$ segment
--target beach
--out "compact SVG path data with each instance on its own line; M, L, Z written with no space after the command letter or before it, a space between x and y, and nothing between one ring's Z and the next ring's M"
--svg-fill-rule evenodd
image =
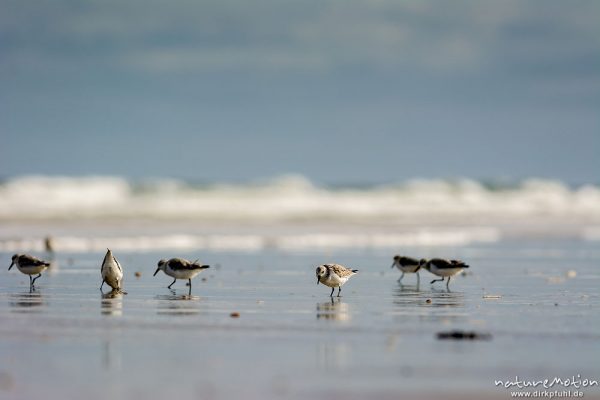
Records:
M399 271L390 268L395 251L386 246L265 246L258 248L246 245L250 236L305 239L310 231L319 237L359 237L373 229L349 229L315 232L308 224L271 227L247 226L234 232L230 225L189 231L189 237L206 238L205 229L222 237L230 236L230 246L212 244L203 250L131 248L133 231L156 232L132 222L117 235L120 224L64 224L74 237L88 237L93 248L55 253L52 267L38 280L36 291L29 293L27 276L3 270L0 288L0 355L2 362L0 393L8 399L51 398L163 398L170 395L185 398L396 398L400 395L420 396L439 395L510 398L510 389L495 386L494 380L533 379L579 376L590 379L599 379L600 297L598 292L600 253L596 242L572 235L536 237L531 234L455 243L406 245L402 252L419 257L449 256L467 260L471 268L451 281L449 292L443 283L428 284L434 276L422 270L418 288L414 274L407 274L399 285ZM198 259L212 267L193 280L190 296L184 281L178 281L170 292L166 287L172 280L161 272L153 278L158 259L175 256ZM124 295L101 295L99 267L111 235L117 239L113 251L124 267ZM360 270L344 287L341 298L329 298L329 288L315 284L314 267L321 263L334 261ZM485 340L440 340L437 333L457 330L489 335ZM26 233L34 239L50 227L47 222L27 225ZM588 399L599 397L598 386L582 389ZM482 227L454 227L455 231L475 232ZM9 264L12 248L2 250L1 257ZM42 239L21 242L37 248ZM175 223L172 231L181 233L183 226ZM17 246L17 242L5 240L3 246ZM62 235L54 239L59 249ZM448 232L446 224L436 231Z
M600 1L330 1L100 1L3 1L0 16L0 294L0 400L159 400L166 399L265 400L512 399L600 399L600 64Z
M239 210L238 218L205 218L200 211L186 219L154 204L153 218L123 215L102 203L78 210L82 215L66 218L55 211L72 201L64 192L41 207L24 204L0 225L0 257L8 268L13 253L29 253L52 261L31 292L27 276L15 270L0 272L0 395L6 399L57 398L179 398L250 399L287 398L344 399L442 396L452 398L510 398L520 380L535 382L571 379L568 385L529 388L524 391L581 391L588 398L600 398L598 385L581 387L584 381L600 378L600 320L599 221L593 208L574 207L572 202L581 202L581 191L561 189L563 200L522 208L529 189L509 189L520 199L521 209L499 213L483 212L507 192L486 191L478 208L427 213L390 207L390 215L368 213L356 203L340 212L323 215L328 206L318 203L319 199L381 199L381 189L355 189L363 198L328 189L288 185L285 190L260 187L258 197L281 203L296 198L296 207L283 206L267 216ZM452 279L448 288L427 271L406 275L399 284L400 271L390 268L395 254L429 259L439 257L465 260L471 267ZM191 290L182 279L167 289L172 279L161 272L153 276L160 258L182 257L212 266L193 279ZM343 288L341 297L329 297L330 288L316 284L315 267L332 261L360 271ZM124 293L100 292L100 265L108 247L124 268ZM187 197L228 196L232 189L196 188ZM123 200L125 207L140 201L138 191ZM50 254L44 247L48 235L54 251ZM241 187L236 191L257 193L255 187ZM238 207L220 201L223 210ZM40 216L50 208L55 218ZM442 187L440 197L453 194ZM78 181L66 194L80 189Z

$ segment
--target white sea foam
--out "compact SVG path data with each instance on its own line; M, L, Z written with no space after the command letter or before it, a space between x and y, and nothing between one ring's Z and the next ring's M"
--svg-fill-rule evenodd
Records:
M463 218L486 216L526 217L530 216L575 217L600 220L600 187L591 185L571 188L561 182L546 180L527 180L513 187L490 188L474 180L445 181L441 180L415 180L400 184L375 186L366 188L347 187L333 188L316 186L304 178L296 176L284 177L260 184L223 184L196 186L173 180L158 180L148 183L132 183L117 177L61 177L29 176L12 179L0 184L0 220L11 220L127 218L184 219L219 221L360 220L387 221L409 217L444 217Z
M349 249L378 249L382 248L397 249L404 247L435 246L459 246L483 242L494 242L500 239L500 234L495 228L455 228L451 229L423 229L402 233L367 233L355 232L341 233L263 234L209 234L201 235L179 234L148 236L108 236L104 237L74 236L53 236L53 245L62 252L82 253L89 252L103 252L108 246L113 250L139 252L150 252L164 250L198 250L254 252L270 249L286 251L325 251ZM44 246L42 238L28 239L0 239L0 252L43 252Z

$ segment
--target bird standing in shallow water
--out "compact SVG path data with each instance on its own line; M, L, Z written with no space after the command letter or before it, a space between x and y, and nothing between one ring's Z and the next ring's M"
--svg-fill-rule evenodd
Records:
M359 271L357 270L351 270L339 264L323 264L316 268L317 285L320 283L332 288L330 295L332 297L336 286L338 289L338 293L337 297L340 297L341 288L348 280L351 277Z
M435 258L426 262L426 264L422 267L435 275L442 277L439 279L435 279L430 282L432 284L438 281L443 281L447 276L447 288L449 288L449 284L451 277L459 273L464 269L470 267L462 261L458 260L447 260Z
M54 247L54 241L52 237L50 236L46 236L44 239L44 244L45 250L48 254L52 256L53 255L55 250Z
M30 291L35 289L34 283L40 276L43 271L50 266L50 263L39 259L29 255L20 254L16 254L12 256L12 261L8 269L9 271L15 264L18 270L24 274L29 275L30 281ZM36 275L37 275L34 279L31 275Z
M198 261L193 262L180 258L173 258L168 260L162 259L158 262L158 266L153 276L156 276L157 273L162 270L166 274L174 278L174 281L167 287L170 289L177 279L187 279L189 283L189 290L191 294L191 279L201 272L203 270L211 267L208 265L202 265L196 262Z
M114 290L121 291L122 289L123 270L119 262L113 255L110 249L107 249L107 252L104 258L101 268L101 275L103 280L100 289L101 291L105 282Z
M417 285L420 281L420 276L418 272L420 269L427 261L423 259L418 260L414 258L397 255L392 259L394 260L391 268L397 267L402 273L401 277L397 281L401 282L403 278L405 273L416 273L417 277Z

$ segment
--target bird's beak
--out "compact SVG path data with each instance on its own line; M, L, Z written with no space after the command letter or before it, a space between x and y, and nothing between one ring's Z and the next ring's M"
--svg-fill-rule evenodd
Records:
M393 263L390 268L394 268L395 264L396 263Z
M14 264L14 260L13 263L12 261L8 269L10 271Z
M319 283L319 278L317 275L317 286Z
M153 276L157 276L155 275L160 271L160 267L159 269L158 267L153 275Z

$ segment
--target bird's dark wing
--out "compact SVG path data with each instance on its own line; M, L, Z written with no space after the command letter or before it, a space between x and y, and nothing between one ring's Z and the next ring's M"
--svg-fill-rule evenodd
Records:
M353 271L341 265L337 264L331 264L333 265L329 265L329 269L332 271L341 278L353 275Z
M458 265L443 259L435 259L430 262L437 268L440 269L449 269L454 268L461 267L461 265Z
M21 255L19 258L19 264L21 265L42 266L40 265L48 266L51 264L49 263L29 255Z
M189 261L179 258L174 258L168 261L168 263L169 267L174 270L187 270L191 269L191 264Z
M465 268L469 268L469 267L464 261L460 260L451 260L452 265L453 265L457 267Z
M416 259L411 257L406 257L402 256L404 257L400 257L399 262L402 265L417 265L419 264L419 260Z
M114 256L113 259L115 263L119 269L119 270L122 274L123 270L120 264L116 258Z

